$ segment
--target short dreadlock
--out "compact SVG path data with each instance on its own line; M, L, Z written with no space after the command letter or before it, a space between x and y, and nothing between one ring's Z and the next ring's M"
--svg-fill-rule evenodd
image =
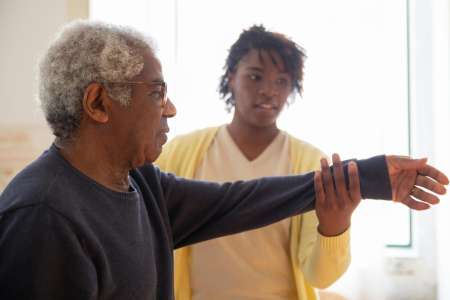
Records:
M303 77L304 61L306 57L304 49L281 33L267 31L263 25L254 25L241 33L238 39L231 47L224 68L225 72L221 77L219 91L221 98L225 100L226 107L229 112L235 103L228 85L229 75L236 71L236 67L239 62L249 51L253 49L269 51L275 51L281 58L287 71L293 82L292 92L297 92L301 97L303 86Z

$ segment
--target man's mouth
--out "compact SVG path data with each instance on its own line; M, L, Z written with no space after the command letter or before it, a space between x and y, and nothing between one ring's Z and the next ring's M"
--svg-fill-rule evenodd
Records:
M167 141L168 140L167 133L169 132L169 128L168 127L163 129L162 129L159 135L161 140L161 145L164 145Z
M168 138L166 134L164 133L163 133L159 136L161 136L161 145L163 145L167 142Z

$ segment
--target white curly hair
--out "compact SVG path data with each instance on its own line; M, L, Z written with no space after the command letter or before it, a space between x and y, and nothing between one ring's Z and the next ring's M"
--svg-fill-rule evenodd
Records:
M144 64L143 53L149 50L154 54L154 44L152 40L129 27L119 26L100 22L84 21L75 21L64 26L53 42L40 62L38 79L39 85L39 99L47 121L58 141L73 139L74 135L79 126L82 114L82 100L86 88L90 83L97 82L102 84L113 99L126 106L131 102L131 90L130 86L111 85L107 82L127 81L131 79L142 71Z

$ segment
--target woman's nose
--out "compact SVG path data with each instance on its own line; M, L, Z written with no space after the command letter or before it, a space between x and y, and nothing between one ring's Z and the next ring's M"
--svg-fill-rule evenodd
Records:
M275 81L268 80L264 80L261 84L259 91L260 93L265 95L269 97L272 97L278 94L278 89Z

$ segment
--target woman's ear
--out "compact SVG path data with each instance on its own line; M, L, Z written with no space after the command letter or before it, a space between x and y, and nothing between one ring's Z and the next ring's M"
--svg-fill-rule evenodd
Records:
M101 123L105 123L109 120L108 105L109 98L107 96L106 92L101 84L97 83L92 83L87 86L84 93L83 102L83 109L88 117L96 122Z
M228 72L227 76L227 80L228 90L229 90L231 94L233 94L234 78L235 74L230 72Z

